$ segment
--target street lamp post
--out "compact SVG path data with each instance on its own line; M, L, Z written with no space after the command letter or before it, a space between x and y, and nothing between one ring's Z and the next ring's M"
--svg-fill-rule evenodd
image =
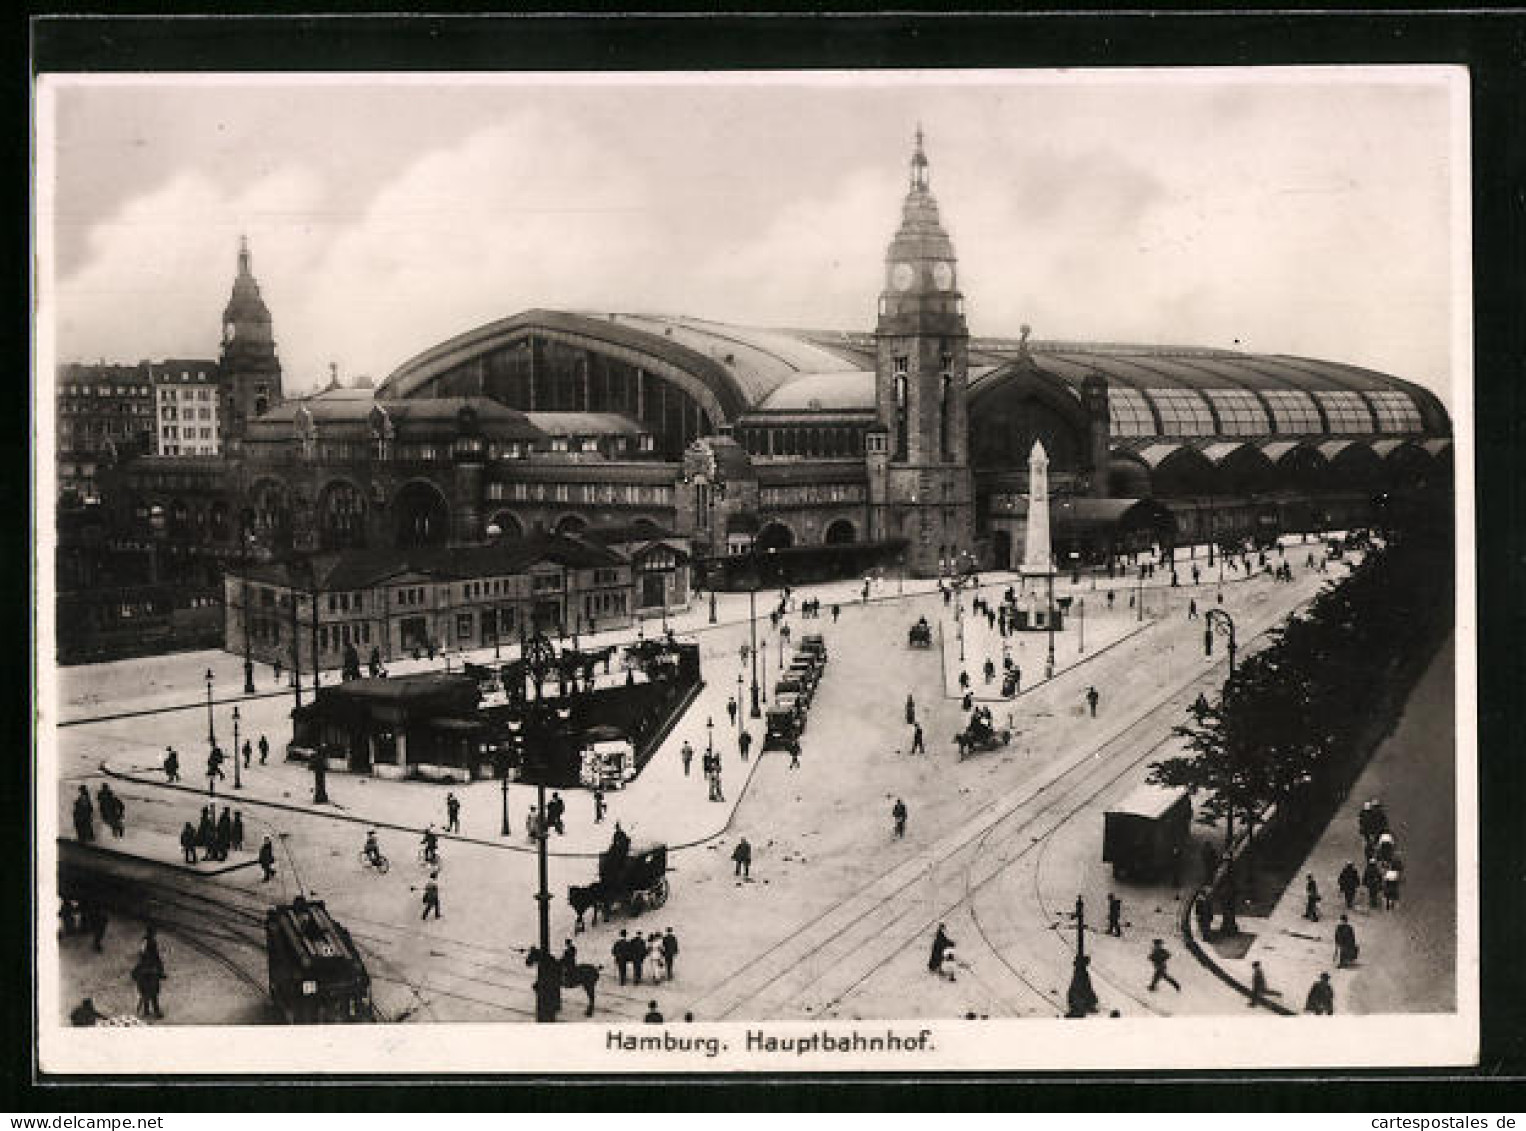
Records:
M560 1007L560 965L552 958L550 946L549 905L551 898L548 880L548 858L545 785L543 779L536 782L538 815L537 824L538 833L537 846L538 889L535 896L538 906L538 924L539 960L537 964L536 997L536 1020L540 1023L554 1022Z
M755 544L749 555L750 560L749 565L752 572L749 590L751 682L750 687L751 698L750 707L750 717L754 719L760 718L759 687L757 668L757 653L758 649L757 636L756 599L758 578L757 573L756 549Z
M739 671L737 679L737 694L736 698L739 706L743 698L743 687L744 681L743 676ZM737 726L738 730L741 730L743 726L743 716L739 709L736 714Z
M714 750L713 741L713 717L707 717L706 728L707 726L707 753L713 754Z
M1084 617L1085 607L1083 598L1078 598L1076 602L1077 617L1078 621L1079 651L1081 654L1085 654L1084 623Z
M234 705L232 713L233 733L233 741L232 756L235 770L234 779L234 789L242 789L240 765L240 711L238 705Z
M1089 960L1085 952L1085 933L1084 900L1078 895L1073 916L1076 922L1076 951L1073 963L1073 976L1067 994L1068 1018L1079 1019L1097 1010L1098 1000L1089 976Z
M1234 800L1231 782L1231 795L1225 809L1226 814L1225 847L1225 885L1226 891L1221 928L1222 933L1227 936L1238 935L1238 927L1236 910L1237 896L1234 874L1234 825ZM1235 668L1237 645L1236 627L1231 616L1221 608L1212 608L1206 613L1205 646L1207 653L1211 655L1212 635L1216 631L1226 636L1228 649L1229 677L1233 677Z
M716 596L713 588L709 594L709 605L708 622L711 626L717 624L717 605Z
M206 694L208 725L208 734L209 750L216 747L216 741L213 714L213 673L209 667L205 673Z
M1055 634L1054 581L1053 565L1047 575L1047 598L1048 608L1046 620L1047 630L1046 678L1053 678L1055 665Z

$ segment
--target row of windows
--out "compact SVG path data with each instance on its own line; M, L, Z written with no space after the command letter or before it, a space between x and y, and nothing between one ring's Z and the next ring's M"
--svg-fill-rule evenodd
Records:
M133 396L148 397L151 389L147 386L131 385L127 386L102 384L98 386L82 385L65 385L60 387L59 396L62 397L71 395L88 397L93 395L100 397L123 396Z
M750 454L761 456L800 456L821 458L850 457L859 455L863 451L865 428L856 426L835 426L765 427L748 426L737 429L736 439Z
M865 498L865 488L863 484L840 483L836 484L811 484L764 488L760 492L760 503L766 507L775 507L832 503L862 503Z
M1109 390L1110 432L1116 436L1166 435L1170 436L1253 435L1276 433L1309 434L1327 430L1319 409L1324 408L1330 432L1372 432L1374 411L1380 432L1422 431L1422 418L1410 395L1391 390L1363 394L1351 391L1318 391L1270 390L1261 394L1272 413L1270 426L1260 398L1246 390L1215 389L1203 391L1155 388L1144 391L1115 387ZM1219 416L1219 427L1215 429L1207 401L1211 401ZM1150 409L1151 402L1160 414L1159 428Z
M672 505L674 488L666 484L558 483L492 482L487 485L487 498L492 501L553 502L563 503L651 505L655 506Z
M205 420L215 419L213 411L206 407L195 409L186 407L183 419L190 420L194 419ZM160 416L161 420L171 421L181 419L180 410L174 406L168 406L161 409Z
M193 443L182 444L176 443L161 444L159 454L170 456L189 456L212 455L218 454L218 449L216 443L197 444Z
M209 387L199 387L195 389L178 390L170 387L160 387L159 392L159 401L164 402L170 402L180 400L195 400L205 402L213 399L213 390Z
M337 651L348 645L371 644L370 622L361 621L353 625L347 623L333 626L319 626L319 648L324 651Z
M216 430L210 427L198 427L187 426L182 429L177 425L165 425L161 427L162 437L167 440L176 440L180 439L191 440L199 439L208 440L215 438Z
M148 404L120 403L109 406L102 406L72 402L67 402L59 407L59 413L67 415L99 414L112 411L118 415L152 415L152 406Z
M627 594L623 591L612 591L584 595L584 615L591 621L594 617L612 614L621 615L627 611Z

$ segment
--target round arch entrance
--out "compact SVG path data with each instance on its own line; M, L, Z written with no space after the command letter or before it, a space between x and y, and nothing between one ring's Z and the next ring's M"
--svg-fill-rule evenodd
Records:
M515 514L509 511L497 511L490 517L487 524L488 528L496 526L499 532L498 539L508 541L523 539L525 535L524 525Z
M857 532L853 523L846 519L839 519L830 523L825 530L824 543L830 545L837 545L850 544L857 541Z
M588 522L579 515L567 515L558 520L554 528L554 533L565 536L569 535L576 536L587 530Z
M764 526L757 536L756 545L762 551L789 549L794 545L794 536L792 531L782 523L776 522L770 522Z
M392 506L396 517L396 544L400 547L445 545L449 536L449 520L447 503L442 493L432 484L421 480L407 483L398 493Z

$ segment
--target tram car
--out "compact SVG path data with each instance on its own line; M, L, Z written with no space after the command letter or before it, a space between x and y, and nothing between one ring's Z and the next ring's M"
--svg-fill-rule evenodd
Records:
M792 670L777 681L774 691L776 696L795 695L808 707L813 696L814 689L809 680Z
M1186 790L1143 784L1104 813L1103 861L1112 864L1115 877L1122 879L1137 877L1146 879L1168 874L1190 839L1190 828L1193 812L1190 796Z
M290 904L273 907L266 914L266 933L270 994L285 1023L297 1024L349 1023L375 1021L369 975L348 931L330 916L323 902L296 897Z

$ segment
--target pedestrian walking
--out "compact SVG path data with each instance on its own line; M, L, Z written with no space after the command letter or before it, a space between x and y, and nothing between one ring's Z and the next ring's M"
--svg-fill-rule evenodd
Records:
M682 745L681 754L684 775L689 777L691 764L693 757L693 747L687 739Z
M594 805L594 824L603 823L607 809L605 796L602 789L595 789L593 797Z
M251 767L253 749L249 740L245 739L242 746L243 767L247 769Z
M1306 920L1318 922L1319 918L1318 906L1322 898L1319 893L1316 882L1312 874L1306 874L1305 899L1305 908L1303 916Z
M839 620L841 610L839 605L834 603L831 608L832 617L834 624Z
M1388 867L1383 874L1383 887L1384 909L1392 911L1398 901L1401 875L1397 859L1390 862Z
M565 803L558 792L553 792L552 798L547 804L547 817L548 825L556 830L559 835L565 835L564 817L565 809Z
M1334 994L1329 972L1322 972L1308 991L1304 1012L1316 1015L1334 1015Z
M532 842L536 841L541 832L538 814L535 806L531 804L528 808L525 820L526 838Z
M1335 959L1338 968L1346 968L1355 962L1359 954L1359 949L1356 939L1355 932L1346 915L1342 915L1334 933Z
M734 876L740 876L744 878L750 878L750 867L752 856L751 846L746 838L742 837L735 847L731 857L734 862Z
M939 923L932 942L928 965L929 971L941 975L944 961L954 945L954 940L947 934L945 924Z
M916 713L914 700L912 695L908 694L905 706L905 720L907 725L914 725L916 722Z
M893 834L896 838L903 838L905 833L908 811L902 799L898 798L892 809L892 813L894 829Z
M633 975L633 980L636 985L642 984L643 967L649 953L649 945L644 937L639 932L628 942L628 952Z
M219 860L226 860L232 841L232 828L231 813L229 808L225 806L218 821L216 834Z
M259 762L262 765L266 765L269 752L269 743L265 735L261 733L258 743L258 747L260 755Z
M244 827L241 811L237 811L233 815L230 831L231 835L230 844L232 849L236 851L243 851Z
M923 727L919 724L914 724L912 740L910 748L910 754L925 753L925 747Z
M197 831L197 844L205 850L209 859L215 855L215 823L213 807L205 806L202 811Z
M738 737L738 743L740 759L744 762L748 761L753 740L749 731L743 729Z
M1195 599L1189 599L1187 614L1187 619L1192 620L1198 619L1198 611Z
M258 862L263 871L262 882L269 882L275 876L275 856L271 840L267 835L264 839L258 854Z
M432 872L423 887L421 921L427 920L432 912L437 920L441 917L441 909L438 882L438 872Z
M800 768L800 757L801 749L798 739L791 739L788 747L788 751L790 756L790 761L787 768L792 770Z
M1378 863L1375 858L1368 858L1362 877L1363 885L1368 893L1370 909L1378 909L1381 904L1381 900L1383 881L1383 870Z
M735 695L728 698L727 709L731 725L735 726L737 722L738 706Z
M184 825L180 835L180 843L182 847L184 862L193 865L197 863L196 849L197 845L196 829L188 820Z
M174 783L179 781L179 761L177 752L171 747L167 747L163 765L163 769L167 782Z
M447 832L460 832L459 816L460 812L460 801L453 792L448 792L445 802L447 817Z
M619 984L624 986L627 982L628 970L630 960L628 930L621 929L619 936L612 946L611 953L617 968Z
M961 691L967 691L970 686L970 677L966 671L961 671L959 677L959 684Z
M1107 921L1106 934L1121 938L1121 916L1122 904L1120 899L1115 894L1110 892L1107 898Z
M1152 946L1148 957L1153 969L1153 975L1148 988L1151 992L1156 990L1159 982L1163 980L1169 983L1179 992L1181 988L1179 983L1168 973L1167 965L1171 954L1164 946L1161 939L1157 938L1152 941Z
M1090 716L1096 718L1097 707L1100 696L1095 686L1089 686L1085 696Z
M162 1019L163 1015L159 1000L161 985L163 978L162 972L140 958L131 971L131 977L138 992L137 1012L140 1016Z
M1353 909L1357 892L1361 886L1361 875L1353 862L1348 861L1338 875L1337 885L1342 894L1347 910Z
M1396 852L1396 841L1391 832L1385 829L1377 838L1376 855L1380 863L1387 864L1392 860Z
M674 976L676 957L679 952L679 944L672 928L668 927L661 939L660 947L666 970L666 978L671 981Z
M649 1001L647 1011L643 1018L643 1023L656 1024L663 1024L664 1020L663 1016L657 1007L657 1001Z
M99 953L102 949L102 942L109 925L109 917L104 907L92 900L85 906L83 914L83 925L90 935L93 951Z
M1260 960L1252 960L1252 978L1251 993L1246 1006L1253 1008L1258 1005L1266 1004L1268 998L1282 996L1280 992L1270 988Z

